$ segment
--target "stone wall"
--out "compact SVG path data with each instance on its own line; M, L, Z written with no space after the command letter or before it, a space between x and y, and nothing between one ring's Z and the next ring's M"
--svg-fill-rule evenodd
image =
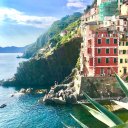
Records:
M79 76L78 78L77 76L77 80L76 78L74 84L78 94L82 94L80 93L85 92L92 97L96 98L101 97L110 97L123 96L122 90L120 89L116 80L115 77L85 77Z

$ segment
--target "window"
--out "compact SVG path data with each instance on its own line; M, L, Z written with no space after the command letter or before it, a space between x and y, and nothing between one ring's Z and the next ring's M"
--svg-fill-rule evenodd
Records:
M114 54L117 54L117 50L118 49L114 48Z
M109 39L106 39L106 44L109 44Z
M104 68L101 68L100 71L101 75L104 74Z
M124 28L125 33L127 30L127 28Z
M117 27L117 30L120 31L120 27Z
M125 59L125 63L128 63L128 59Z
M109 63L109 58L106 58L106 63Z
M128 42L126 42L126 46L128 46Z
M88 48L87 52L88 50L88 54L91 54L92 53L92 49L90 48Z
M98 39L98 44L101 44L101 39Z
M109 54L109 49L106 49L106 54Z
M119 50L119 54L123 54L123 50Z
M126 50L123 50L123 54L126 54Z
M123 69L123 73L126 74L127 72L127 68L125 66Z
M114 57L114 63L118 62L117 61L116 57L115 59Z
M120 63L123 63L123 59L120 59Z
M114 39L114 44L117 44L117 39Z
M101 63L101 58L98 58L98 63Z
M101 49L98 49L98 54L102 53L101 52Z
M119 27L120 25L120 21L118 19L117 24Z
M121 46L121 42L119 42L119 46Z

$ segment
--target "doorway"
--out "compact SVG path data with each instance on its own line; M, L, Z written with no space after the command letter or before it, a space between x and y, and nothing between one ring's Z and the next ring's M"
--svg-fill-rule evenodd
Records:
M103 75L104 75L104 68L101 68L100 70L100 74Z
M111 75L111 69L109 68L107 68L107 74L110 75Z

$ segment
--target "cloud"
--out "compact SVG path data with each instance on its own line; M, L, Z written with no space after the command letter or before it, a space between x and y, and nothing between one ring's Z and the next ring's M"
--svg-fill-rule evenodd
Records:
M42 17L38 16L28 15L23 12L21 12L15 9L11 8L0 8L0 23L8 22L10 23L22 25L31 26L39 28L44 28L51 25L54 21L59 20L55 17L47 16Z
M85 8L86 7L85 2L84 0L68 0L67 3L67 7L71 7L80 8Z
M88 5L90 5L91 4L93 0L67 0L67 2L66 6L70 9L74 8L78 10L76 11L80 11L80 12L84 10L87 6Z

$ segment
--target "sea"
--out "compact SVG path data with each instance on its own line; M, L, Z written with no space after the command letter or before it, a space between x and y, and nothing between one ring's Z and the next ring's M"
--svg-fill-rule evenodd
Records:
M36 94L22 95L18 94L13 97L10 96L19 90L17 90L13 87L4 87L0 86L0 105L4 104L8 105L4 108L0 108L0 128L62 128L65 126L61 123L64 123L69 126L71 126L74 128L81 128L74 120L69 114L73 114L78 119L85 124L90 128L106 128L108 127L93 117L84 109L81 106L77 105L47 105L38 103L38 101L43 95ZM0 53L0 80L3 79L8 79L12 77L13 77L16 72L18 65L23 61L27 61L24 59L17 59L16 57L22 54L16 53ZM118 111L120 112L116 112L116 113L121 119L126 120L127 115L126 111Z

